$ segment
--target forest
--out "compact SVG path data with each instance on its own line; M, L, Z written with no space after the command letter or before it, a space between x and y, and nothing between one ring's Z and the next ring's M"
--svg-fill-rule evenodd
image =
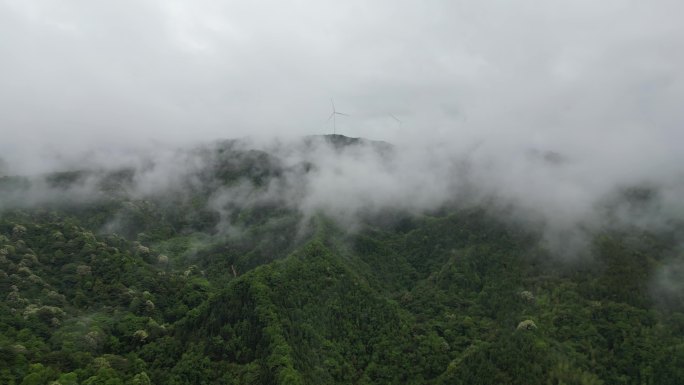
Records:
M396 208L361 215L352 228L325 212L305 213L277 199L258 199L247 204L224 203L222 212L210 204L217 190L247 182L257 193L285 178L314 172L316 165L283 166L275 156L262 151L242 150L226 142L198 153L206 162L174 188L141 195L129 193L137 180L136 170L68 170L37 176L5 176L0 179L0 221L0 385L225 384L552 384L556 385L641 384L684 384L684 293L679 283L684 273L681 237L684 221L652 229L624 224L586 230L587 246L571 258L557 255L545 244L540 228L521 225L485 205L461 205L450 203L418 213ZM619 210L648 210L657 196L657 188L637 186L617 193L601 213L607 218ZM20 198L37 187L60 199L40 199L26 204ZM71 194L74 186L94 185L88 199Z

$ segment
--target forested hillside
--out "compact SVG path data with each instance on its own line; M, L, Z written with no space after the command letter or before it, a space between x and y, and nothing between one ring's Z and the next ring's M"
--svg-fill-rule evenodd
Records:
M653 229L628 225L595 227L586 230L587 246L560 257L544 242L543 229L516 222L485 205L445 204L435 210L413 212L401 209L374 211L357 217L353 226L323 211L303 212L279 194L267 194L299 181L320 166L311 163L285 164L268 152L238 149L232 141L194 152L204 162L163 188L139 193L140 174L134 169L68 171L35 177L6 176L0 182L0 318L0 384L529 384L684 384L684 295L680 281L682 277L681 222ZM647 211L658 191L647 187L618 193L600 212L608 219L625 207ZM358 144L333 138L334 149ZM386 157L392 156L389 144L374 145Z

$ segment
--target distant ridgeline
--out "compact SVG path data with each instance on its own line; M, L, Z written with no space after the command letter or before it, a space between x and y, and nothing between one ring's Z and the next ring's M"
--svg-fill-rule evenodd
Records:
M280 194L259 194L263 190L294 185L319 166L308 161L288 165L272 152L246 148L237 141L225 141L180 154L193 165L164 184L154 184L155 172L140 168L76 170L31 177L0 177L0 384L545 384L684 384L684 267L676 223L668 230L647 232L629 227L593 232L587 256L573 260L560 260L544 248L539 232L509 224L481 207L447 207L419 215L391 209L362 218L352 232L323 213L304 214ZM391 157L394 150L390 144L336 136L309 137L286 151L307 151L322 141L338 151L361 145L373 147L382 157ZM606 216L618 207L647 208L654 191L632 188L606 206Z

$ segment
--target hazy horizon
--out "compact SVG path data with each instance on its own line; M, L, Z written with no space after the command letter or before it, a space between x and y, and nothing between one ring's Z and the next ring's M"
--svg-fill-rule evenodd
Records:
M505 206L513 205L537 219L567 230L595 217L597 205L620 188L644 185L658 188L659 215L680 218L684 213L680 198L684 193L683 111L679 105L684 95L684 25L679 21L684 4L674 1L546 2L520 1L353 2L175 2L151 1L56 3L45 1L5 1L0 4L0 78L1 173L20 174L140 163L144 157L158 166L141 174L154 179L144 183L165 186L187 170L186 158L176 159L177 153L217 139L247 138L259 149L309 135L332 134L331 98L342 115L336 119L336 134L391 142L399 149L389 165L369 151L349 151L338 154L316 148L304 157L321 165L317 173L307 176L306 190L276 190L267 193L297 196L295 206L309 210L321 207L346 215L370 206L378 209L389 205L419 210L434 207L461 196L464 185ZM286 163L301 160L303 155L279 154Z
M684 28L678 19L684 5L675 1L547 2L519 1L352 2L214 2L123 1L114 3L26 1L0 2L0 90L2 139L0 150L8 168L20 171L44 167L39 158L53 159L66 154L115 148L148 147L235 137L282 138L332 133L330 98L335 100L337 110L351 115L337 118L337 134L399 143L441 144L459 149L484 142L491 152L517 151L527 148L555 151L568 156L665 164L682 161L678 144L683 141L682 85Z

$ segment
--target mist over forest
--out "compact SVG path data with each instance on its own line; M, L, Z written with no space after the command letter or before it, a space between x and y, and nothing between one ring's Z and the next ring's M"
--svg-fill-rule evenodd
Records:
M598 162L573 158L556 151L524 148L504 159L499 155L487 154L482 141L460 152L435 146L402 145L336 135L332 136L309 136L291 140L257 141L247 139L206 142L192 147L133 150L109 160L90 154L80 154L56 167L57 171L3 177L8 181L2 206L8 208L72 202L94 202L118 196L134 199L185 197L200 189L210 189L205 209L227 220L217 224L216 231L224 231L232 226L227 219L231 207L249 207L266 204L278 204L300 212L306 219L321 211L351 230L355 229L362 217L390 210L421 214L448 208L486 207L488 211L504 220L542 231L554 252L569 257L574 253L581 253L586 241L584 233L628 227L665 231L674 230L682 216L683 181L676 170L660 175L654 170L642 173L617 169L614 173L597 174L602 167ZM233 172L236 181L223 186L218 173ZM114 186L107 186L107 180L118 174L126 177ZM247 170L251 175L238 175L240 168ZM256 184L251 174L259 176Z
M681 384L684 380L684 170L683 55L684 29L679 18L684 6L671 0L590 2L468 1L287 2L139 1L61 3L8 0L0 3L0 240L0 384L583 384Z

